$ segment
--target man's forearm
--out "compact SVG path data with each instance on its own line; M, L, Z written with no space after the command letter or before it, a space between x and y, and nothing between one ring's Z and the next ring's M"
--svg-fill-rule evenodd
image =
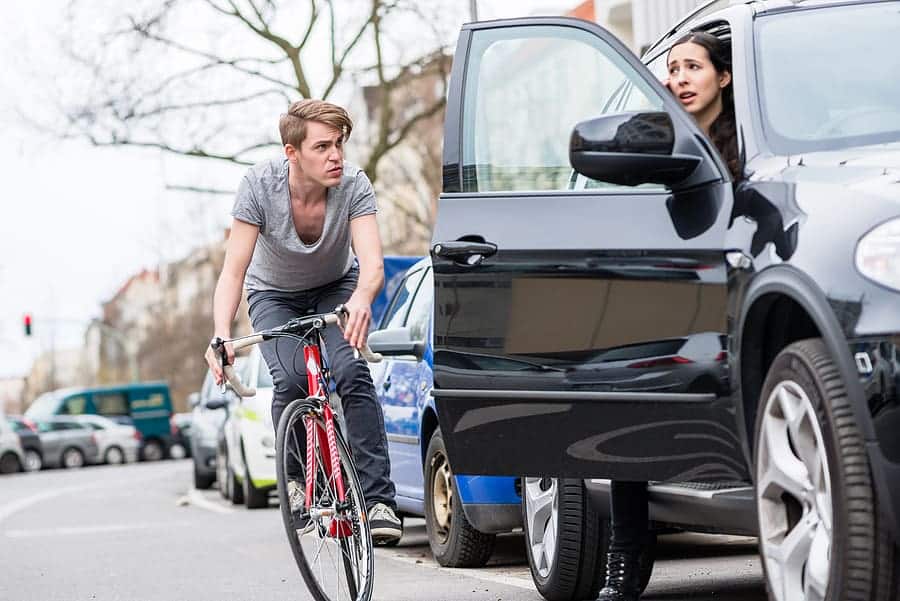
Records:
M214 335L229 339L231 335L231 324L236 314L241 299L243 280L223 272L220 276L215 289L213 306L214 328Z
M382 263L368 268L361 266L360 270L360 274L355 294L359 295L370 304L372 303L382 288L384 283L384 268Z

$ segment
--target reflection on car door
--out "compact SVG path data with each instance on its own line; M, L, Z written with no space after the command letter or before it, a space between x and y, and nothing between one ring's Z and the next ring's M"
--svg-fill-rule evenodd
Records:
M743 480L746 476L741 446L736 438L722 337L726 316L726 275L723 247L731 206L731 188L720 162L702 141L714 177L703 185L678 193L659 185L624 187L591 181L577 191L568 158L568 139L575 123L614 110L613 94L629 83L629 110L668 111L677 125L675 153L686 137L696 146L702 135L688 116L629 51L601 27L567 18L469 24L463 29L457 49L445 131L444 184L433 241L435 292L435 399L456 473L618 477L628 479ZM680 349L696 349L702 361L680 354Z

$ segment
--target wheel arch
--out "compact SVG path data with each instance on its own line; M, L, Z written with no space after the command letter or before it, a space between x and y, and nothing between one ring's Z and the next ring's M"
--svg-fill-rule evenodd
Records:
M856 367L850 354L847 339L824 293L809 276L792 267L783 265L770 268L760 273L751 283L746 292L737 330L738 337L734 344L737 359L732 373L739 385L742 420L749 461L753 458L753 437L761 389L770 365L781 350L797 340L813 337L821 338L836 364L843 379L856 421L866 442L875 440L874 428L866 404Z
M429 405L423 409L423 416L420 425L419 435L420 445L420 452L424 473L426 456L428 445L433 434L439 427L437 415L433 406Z

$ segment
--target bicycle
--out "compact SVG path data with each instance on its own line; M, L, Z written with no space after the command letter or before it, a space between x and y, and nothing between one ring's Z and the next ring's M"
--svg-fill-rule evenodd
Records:
M367 518L366 505L355 466L329 398L330 371L325 360L323 332L328 325L342 325L347 316L346 308L340 306L331 312L295 318L278 327L229 340L214 338L211 345L221 359L226 380L239 396L253 396L256 390L244 386L232 366L227 364L224 343L231 343L235 351L273 338L284 337L302 340L308 384L308 396L291 402L285 409L277 425L276 438L276 463L277 489L282 518L294 557L306 585L317 601L369 601L372 595L374 571L373 541ZM383 358L366 347L360 351L369 362L378 362ZM302 450L298 435L301 426L307 442ZM329 559L335 564L326 570L322 563ZM328 596L332 589L336 596Z

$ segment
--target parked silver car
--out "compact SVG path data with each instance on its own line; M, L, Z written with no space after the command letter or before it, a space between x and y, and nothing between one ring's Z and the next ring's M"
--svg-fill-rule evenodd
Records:
M93 430L97 441L99 462L109 464L133 463L137 461L142 436L134 426L123 424L99 415L81 415L74 418L80 422L86 424Z
M12 429L4 417L0 414L0 474L5 474L23 471L25 464L25 459L24 454L19 437Z
M36 422L44 451L44 467L54 467L79 468L85 465L97 463L99 459L99 449L96 436L93 430L89 425L67 417L54 417Z

